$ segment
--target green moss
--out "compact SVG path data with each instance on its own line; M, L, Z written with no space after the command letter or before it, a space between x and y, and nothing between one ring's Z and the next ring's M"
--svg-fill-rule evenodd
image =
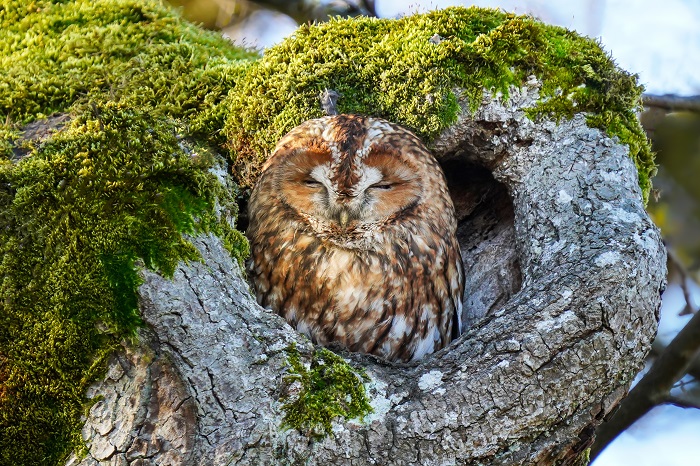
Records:
M590 463L590 453L591 449L587 448L578 454L573 460L569 459L563 460L559 460L555 462L555 466L559 466L561 464L567 464L573 466L588 466Z
M55 462L77 443L86 386L95 376L95 355L100 355L134 333L140 322L136 290L141 280L134 263L139 259L149 268L170 277L179 260L198 260L198 251L181 235L212 231L222 236L232 228L217 218L214 204L231 197L207 170L211 163L211 156L183 148L175 126L132 107L110 102L102 104L92 103L61 132L15 165L5 164L0 172L2 194L0 242L2 250L0 308L3 321L0 332L0 353L5 359L3 384L4 392L0 400L0 456L3 464L46 464L45 454Z
M456 120L459 109L455 88L461 88L472 111L480 105L484 89L508 95L509 85L521 86L530 74L542 80L541 100L529 111L531 117L568 118L579 112L585 112L590 125L603 129L630 147L630 155L636 162L644 195L648 194L654 167L652 152L634 112L640 104L641 89L636 77L621 70L595 41L562 28L544 24L529 17L512 15L497 10L473 8L449 8L444 10L392 20L368 18L336 19L324 24L300 27L293 37L266 51L263 57L252 65L229 95L227 104L229 111L225 127L241 184L252 185L259 167L281 136L304 120L321 116L318 95L325 87L340 91L339 112L360 113L382 117L408 126L429 142ZM437 44L429 40L436 34L443 38Z
M297 429L314 438L321 438L332 433L331 421L339 417L346 420L363 417L372 412L363 382L370 381L363 369L352 367L339 356L326 349L314 350L308 370L304 364L298 351L294 345L287 349L289 369L285 378L288 383L300 382L299 392L292 397L285 397L282 408L285 412L282 427Z
M13 128L9 125L0 125L0 164L9 159L12 155L13 151L13 147L10 141L17 139L19 136L19 131Z
M204 31L181 20L156 1L143 0L91 1L84 0L67 2L13 0L0 5L0 87L0 116L23 123L56 112L64 111L78 98L89 94L106 92L115 97L127 94L138 94L140 105L149 104L172 117L188 116L211 105L231 88L241 68L240 60L256 58L255 54L236 48L217 34Z
M248 254L244 236L216 215L223 209L236 216L235 191L226 190L209 171L215 159L208 148L219 144L223 117L220 102L255 55L236 48L215 34L190 26L156 1L5 1L0 4L0 143L0 383L0 465L58 464L75 448L80 449L81 416L88 407L85 390L103 370L105 357L125 339L132 338L140 324L136 291L141 281L136 262L170 277L179 261L198 260L198 252L182 235L211 232L222 237L231 254L240 261ZM19 140L22 125L55 112L68 112L72 121L46 141ZM26 155L18 160L13 151L19 144Z

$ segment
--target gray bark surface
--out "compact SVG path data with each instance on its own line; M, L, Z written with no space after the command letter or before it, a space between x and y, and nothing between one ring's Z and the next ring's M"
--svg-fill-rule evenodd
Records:
M293 341L307 360L312 346L279 317L257 306L239 269L214 236L193 239L204 261L180 265L172 281L144 271L141 308L146 327L138 345L113 358L107 378L92 388L90 396L102 395L88 414L83 432L89 455L69 460L72 464L159 465L289 464L338 465L561 464L573 464L592 441L592 429L623 397L652 343L664 280L666 257L658 230L645 214L635 168L625 146L586 125L583 115L561 123L531 121L522 112L538 98L538 85L534 80L522 89L513 89L507 103L487 95L475 116L464 110L460 119L432 145L444 164L460 218L459 238L467 272L465 333L449 347L413 365L394 365L367 356L343 354L352 364L364 366L370 379L368 390L374 412L363 420L334 423L334 436L315 442L295 430L281 430L281 398L287 346Z

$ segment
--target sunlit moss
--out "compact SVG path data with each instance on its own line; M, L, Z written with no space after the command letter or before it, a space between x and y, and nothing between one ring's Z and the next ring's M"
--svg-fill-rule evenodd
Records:
M298 392L292 396L286 396L282 399L284 415L282 427L296 429L313 438L321 438L332 433L331 423L334 419L341 418L346 420L360 418L372 412L364 384L369 380L364 370L350 366L343 358L326 349L314 350L308 369L304 364L296 347L292 346L287 349L288 361L288 374L285 378L288 384L299 383Z
M126 338L132 337L140 323L136 290L141 281L136 262L170 277L179 261L198 260L199 254L183 235L211 232L221 237L232 255L242 262L248 247L244 237L216 214L223 209L236 216L235 192L225 189L209 171L215 160L208 147L218 146L223 118L218 105L255 54L236 48L218 36L189 25L155 1L107 0L63 2L37 1L5 1L0 4L0 250L0 465L55 465L80 444L81 416L86 408L85 391L104 368L103 359ZM67 112L70 121L53 136L41 141L20 140L22 125L55 112Z
M241 260L248 253L245 238L216 215L223 208L235 217L235 193L224 189L208 171L214 161L211 149L230 157L236 178L251 186L258 168L280 136L304 120L321 115L317 94L327 86L341 92L340 111L380 116L412 128L428 142L455 120L464 97L472 110L479 106L484 89L504 93L533 74L542 81L541 101L529 112L532 118L564 118L585 111L591 124L628 143L646 196L654 161L634 114L641 90L634 77L620 70L594 41L540 22L494 10L456 8L394 20L362 18L301 27L294 37L267 51L262 58L186 22L155 0L0 0L0 249L0 464L57 464L80 443L80 417L86 408L85 389L102 371L101 361L140 325L136 292L140 281L136 262L169 276L179 261L198 259L197 251L182 235L211 232L220 236L233 256ZM285 425L319 434L329 432L331 419L361 416L368 408L360 373L324 349L315 355L309 370L290 352L290 375L303 386L302 398L285 401ZM45 141L22 140L22 126L57 112L68 114L70 122Z
M429 142L455 121L459 110L457 88L472 110L479 106L485 89L508 96L510 86L521 86L532 74L542 82L541 99L528 113L533 118L568 118L581 111L587 115L589 125L600 128L628 145L639 172L640 184L646 198L650 187L649 179L655 169L649 145L634 112L640 104L641 87L636 77L620 69L595 41L562 28L545 24L526 16L518 16L491 9L469 8L450 8L443 10L391 20L371 18L337 19L318 25L300 27L293 37L266 51L263 57L253 64L228 97L226 130L240 183L252 186L259 168L281 136L304 120L321 116L318 95L326 87L340 92L339 109L340 113L361 113L382 117L409 127Z

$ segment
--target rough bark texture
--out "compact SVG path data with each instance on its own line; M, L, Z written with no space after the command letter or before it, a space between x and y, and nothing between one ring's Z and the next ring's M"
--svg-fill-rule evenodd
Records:
M590 444L594 425L621 400L648 350L655 331L665 273L665 255L657 228L648 220L628 149L586 125L583 115L559 123L530 121L522 112L537 99L538 85L534 80L522 89L513 89L508 102L487 96L475 116L468 112L432 145L445 165L460 219L460 240L468 278L465 319L471 326L455 344L417 364L401 366L358 355L344 355L354 364L364 365L371 380L368 387L374 412L362 421L336 422L333 436L315 442L297 431L281 430L280 396L286 364L285 348L293 341L307 358L311 346L281 319L256 305L241 274L215 237L195 238L204 262L180 265L172 281L147 272L141 289L142 313L148 327L141 335L141 344L114 358L108 377L90 393L105 396L90 410L84 430L89 455L73 464L231 464L392 465L415 464L573 464Z

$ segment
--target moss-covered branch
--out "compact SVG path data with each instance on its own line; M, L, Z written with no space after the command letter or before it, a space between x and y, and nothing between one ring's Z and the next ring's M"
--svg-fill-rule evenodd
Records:
M99 373L102 359L125 338L133 336L139 323L137 289L141 281L135 265L137 261L168 276L179 261L198 259L198 253L182 235L211 231L225 238L232 254L241 258L247 253L245 239L216 214L223 207L235 215L234 193L226 190L208 170L215 160L206 147L217 139L208 124L218 118L211 110L230 88L249 53L234 48L220 38L189 25L155 2L114 1L80 2L4 2L0 8L0 117L3 122L0 168L0 247L2 251L0 301L0 464L55 464L80 444L81 416L85 408L85 390ZM68 112L70 121L53 137L38 141L19 139L22 124L55 112ZM183 139L197 131L199 138Z
M238 179L244 185L252 185L258 168L282 135L302 121L322 115L317 96L326 87L340 92L339 112L376 115L408 126L429 142L455 121L460 110L458 99L463 98L473 111L480 105L484 89L508 96L510 86L521 86L531 75L542 81L541 100L529 111L532 118L569 118L580 111L586 114L590 125L604 130L630 147L630 154L637 164L642 190L647 197L655 168L649 144L634 112L641 104L641 88L636 77L620 69L596 41L559 27L544 24L529 17L507 14L497 10L474 8L449 8L444 10L392 20L371 18L337 19L324 24L300 27L294 36L266 52L263 57L252 65L223 104L228 112L225 129L236 166Z

